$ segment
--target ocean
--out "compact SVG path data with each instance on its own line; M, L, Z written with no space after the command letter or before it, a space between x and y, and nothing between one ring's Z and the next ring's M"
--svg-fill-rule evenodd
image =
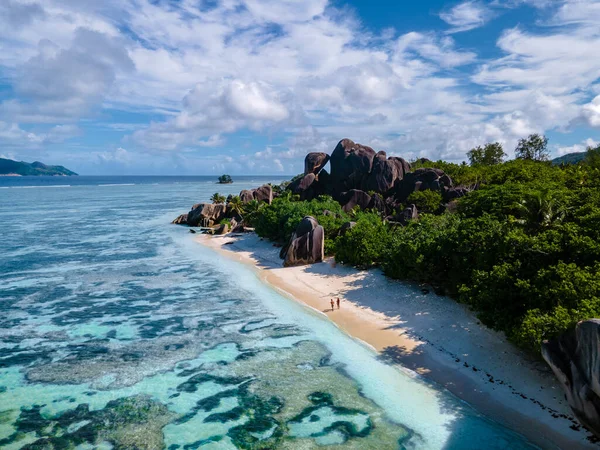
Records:
M535 448L522 437L477 413L467 404L411 372L380 360L374 351L343 332L321 315L287 298L262 283L252 268L228 260L195 242L187 228L169 223L195 203L207 201L215 191L226 195L267 183L284 181L275 177L236 177L232 185L217 185L213 177L8 177L0 180L0 449L314 449L516 449Z

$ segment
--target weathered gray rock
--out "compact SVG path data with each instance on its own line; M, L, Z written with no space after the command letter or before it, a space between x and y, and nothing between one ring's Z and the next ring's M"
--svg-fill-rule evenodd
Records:
M371 196L371 199L367 207L367 209L373 210L377 211L381 213L385 216L387 215L388 211L387 205L383 197L380 193L376 193Z
M374 191L383 195L387 195L396 185L410 170L410 165L404 159L396 157L388 158L385 152L379 151L373 160L372 168L365 185L367 191Z
M568 402L578 421L600 438L600 319L592 319L580 322L576 325L575 329L554 340L546 341L542 344L542 355L551 368L558 379L565 393Z
M253 200L254 200L254 192L251 190L242 190L239 195L240 199L243 203L247 203Z
M465 187L455 187L453 188L448 188L443 191L443 195L444 201L449 202L458 198L460 198L464 196L471 191L469 189Z
M242 190L239 195L240 199L243 203L247 203L253 200L256 200L260 202L265 202L271 205L273 198L273 190L271 186L267 184L258 188L250 190Z
M397 184L395 196L402 203L412 192L426 190L432 190L442 192L452 187L452 179L440 169L430 168L421 168L406 174L402 181Z
M182 214L172 221L172 225L173 224L187 225L188 214Z
M331 173L331 180L336 192L340 193L353 189L364 189L369 175L371 171L376 152L370 147L355 143L349 139L343 139L337 145L332 154L330 159Z
M345 222L340 228L338 233L340 236L345 234L356 225L356 222L352 221L348 221L350 222Z
M288 185L288 189L295 195L299 195L301 200L311 200L317 196L319 191L316 180L317 176L313 173L309 173L303 177L296 180Z
M321 170L326 165L330 158L328 154L320 152L314 152L306 155L304 165L304 174L306 175L311 173L317 175Z
M271 185L266 184L254 190L253 193L254 199L260 202L264 202L271 205L273 198L273 191Z
M361 210L367 209L370 204L372 199L370 195L363 191L354 189L342 194L340 202L343 205L341 209L345 212L350 212L355 206L359 206Z
M417 220L419 216L418 211L416 205L412 204L399 213L398 217L398 221L403 224L407 224L409 222L413 220Z
M315 218L307 215L300 223L291 237L289 243L281 249L280 256L284 261L284 267L299 265L310 264L323 261L324 257L324 228L320 226Z
M218 222L224 218L226 214L227 208L225 204L215 204L202 203L193 205L192 209L187 216L187 224L190 226L210 226L214 223Z
M214 232L215 235L224 235L228 233L229 231L229 225L225 223L223 223L216 228Z

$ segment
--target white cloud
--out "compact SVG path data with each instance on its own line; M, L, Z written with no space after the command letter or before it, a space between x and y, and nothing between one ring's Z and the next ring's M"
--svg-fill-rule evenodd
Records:
M598 80L600 61L596 55L600 40L598 2L590 0L562 0L554 2L515 0L509 6L525 3L542 8L543 29L523 24L503 31L496 43L501 56L480 58L478 42L465 49L447 34L483 26L501 6L474 1L463 2L439 14L451 29L409 31L399 35L392 30L367 30L357 18L325 0L294 1L220 0L208 4L194 0L166 1L141 0L90 2L67 0L5 0L0 7L0 67L14 93L0 104L0 140L13 146L39 148L83 133L73 125L86 118L96 129L127 134L125 140L111 143L112 148L126 146L129 158L147 158L181 168L204 153L208 167L230 166L261 171L275 170L275 158L287 173L296 172L307 151L330 151L340 138L347 137L404 156L443 157L462 161L465 151L488 140L501 140L509 153L518 139L531 132L568 131L577 124L599 127ZM228 148L231 133L267 134L270 144L263 151ZM110 124L114 109L133 115L144 113L136 120L120 117ZM116 164L114 150L96 152L106 156L105 164ZM208 149L222 149L221 157Z
M447 32L454 33L471 30L483 26L491 17L491 11L483 3L471 1L465 2L455 6L448 11L440 14L440 18L453 27Z
M131 70L133 66L126 52L117 41L101 33L81 28L75 31L74 40L69 48L63 49L47 39L40 40L37 55L16 68L16 76L12 85L19 97L0 103L0 113L23 122L55 122L78 119L101 101L115 81L119 72Z
M600 142L594 140L594 139L589 138L585 140L580 144L575 144L571 146L558 146L555 151L556 156L562 156L566 154L573 153L578 153L586 151L588 147L594 147L599 146Z
M581 113L582 116L587 122L591 127L600 128L600 95L597 95L591 102L587 104L583 105Z

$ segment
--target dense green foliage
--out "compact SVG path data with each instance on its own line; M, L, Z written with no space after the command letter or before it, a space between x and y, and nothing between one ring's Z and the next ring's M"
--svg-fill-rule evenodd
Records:
M330 255L333 251L334 241L338 234L340 227L349 219L343 211L338 203L329 197L321 197L308 202L295 201L289 196L284 196L274 199L272 204L264 207L251 223L259 236L264 237L283 243L287 242L304 216L314 216L325 230L325 252Z
M335 260L358 267L365 268L380 263L385 249L388 244L391 235L389 226L381 220L380 215L372 212L360 212L355 219L356 223L353 227L338 237L335 242Z
M210 199L213 204L217 204L224 203L226 200L225 196L222 195L218 193L214 193L211 197L211 199Z
M563 332L580 320L600 316L600 191L596 185L600 175L600 148L592 149L589 158L577 165L556 165L538 160L544 149L536 146L533 151L534 156L491 165L471 165L424 161L417 162L413 167L437 167L449 174L457 184L477 185L478 189L459 199L457 207L443 213L441 194L428 191L413 193L405 203L416 203L420 211L420 219L403 226L393 226L385 222L374 211L343 213L338 203L326 196L309 202L301 202L285 194L256 213L253 222L259 235L282 242L286 241L304 216L313 215L325 229L327 254L335 253L336 260L362 268L378 264L389 277L428 284L470 306L488 326L505 332L508 337L523 348L538 352L541 341ZM349 220L356 221L355 226L341 234L340 227Z
M422 191L416 191L410 194L404 203L407 205L414 204L417 208L419 212L428 213L435 213L439 208L442 202L442 196L439 192L435 191L427 190Z
M228 184L233 182L233 181L230 175L229 175L223 174L225 175L219 176L218 180L220 184Z

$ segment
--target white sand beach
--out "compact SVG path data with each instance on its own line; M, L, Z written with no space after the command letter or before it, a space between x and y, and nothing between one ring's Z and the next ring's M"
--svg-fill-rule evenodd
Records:
M347 333L373 347L385 360L411 370L444 387L489 417L522 434L541 447L569 449L600 448L588 439L590 433L580 427L574 418L561 389L548 367L540 360L533 359L508 342L504 336L483 326L469 309L449 298L424 291L422 287L388 279L378 270L360 271L350 267L335 264L333 258L315 265L284 268L278 256L279 248L253 234L234 236L198 236L197 241L231 258L255 266L262 279L289 297L321 312ZM331 311L330 298L341 299L341 308Z

